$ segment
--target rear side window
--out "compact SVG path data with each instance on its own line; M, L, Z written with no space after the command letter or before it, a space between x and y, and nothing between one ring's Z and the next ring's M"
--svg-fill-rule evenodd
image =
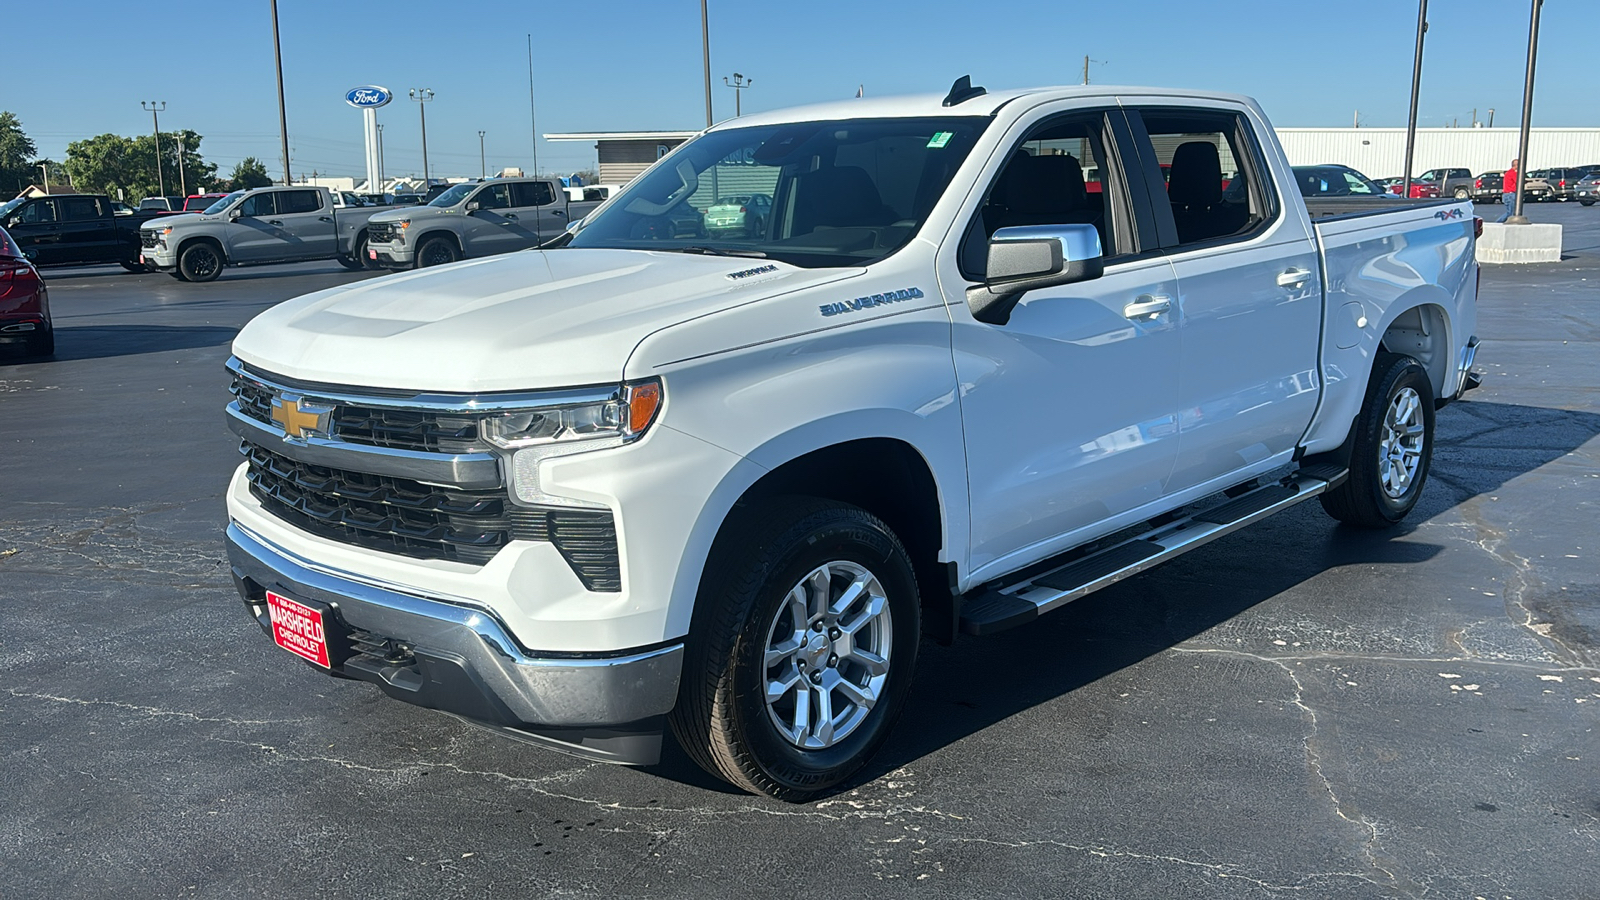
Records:
M1277 216L1278 202L1247 121L1239 113L1218 110L1154 109L1139 111L1149 142L1141 142L1141 153L1151 153L1164 172L1168 209L1157 208L1158 220L1169 208L1178 247L1215 241L1244 240L1260 232Z
M239 208L241 216L256 217L264 217L276 215L273 197L277 196L277 192L268 192L249 197L242 202Z
M320 191L293 190L279 193L279 214L286 214L314 212L320 209L322 205Z
M64 221L75 221L94 220L101 217L100 203L94 198L66 198L58 202L62 205L61 213Z
M551 185L547 182L517 182L510 185L514 206L521 207L541 206L554 202L555 198Z

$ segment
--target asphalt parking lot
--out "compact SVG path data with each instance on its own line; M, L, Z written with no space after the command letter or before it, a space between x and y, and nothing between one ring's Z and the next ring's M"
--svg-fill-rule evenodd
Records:
M223 488L239 457L222 420L229 339L251 316L280 299L369 275L320 264L229 271L207 286L101 268L47 272L58 333L58 359L0 367L0 897L644 897L889 896L1574 898L1600 896L1600 208L1532 205L1530 217L1567 226L1563 263L1484 270L1478 330L1485 387L1440 413L1433 475L1420 507L1402 529L1380 535L1341 528L1310 503L1089 598L1028 628L925 650L910 707L885 751L853 789L802 807L729 792L673 750L655 770L616 769L505 741L441 715L389 701L367 684L329 680L275 647L242 612L223 561Z

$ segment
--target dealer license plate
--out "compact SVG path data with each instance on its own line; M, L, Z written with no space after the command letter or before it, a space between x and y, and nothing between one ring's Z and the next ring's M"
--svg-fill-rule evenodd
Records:
M281 647L324 668L331 668L330 663L323 611L314 608L284 596L268 591L266 597L274 640Z
M375 260L379 257L375 250L369 250L369 259Z

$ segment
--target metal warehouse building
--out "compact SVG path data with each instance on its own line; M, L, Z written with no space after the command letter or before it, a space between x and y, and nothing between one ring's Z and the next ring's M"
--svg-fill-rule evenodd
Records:
M1402 175L1406 134L1405 128L1278 128L1277 132L1292 165L1347 164L1375 179ZM1413 176L1437 167L1467 167L1474 173L1503 170L1517 154L1519 131L1515 128L1430 128L1417 130ZM610 184L625 184L670 150L698 133L693 131L546 133L546 140L594 142L597 151L600 182ZM1600 164L1600 128L1533 128L1531 134L1526 169Z
M1277 128L1277 133L1292 165L1347 164L1373 178L1398 177L1403 175L1406 135L1405 128ZM1413 177L1433 168L1466 167L1474 173L1504 170L1518 154L1518 128L1434 128L1417 130ZM1525 170L1600 163L1600 128L1532 128Z

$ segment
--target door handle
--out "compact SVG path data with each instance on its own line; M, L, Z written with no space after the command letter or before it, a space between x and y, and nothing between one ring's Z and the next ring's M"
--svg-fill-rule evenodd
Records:
M1293 267L1279 274L1275 280L1280 287L1291 288L1300 287L1308 280L1312 273L1308 269Z
M270 219L266 221L269 225L278 226L283 226L282 220Z
M504 214L504 218L512 220L517 220L519 216L509 213Z
M334 221L331 217L327 216L319 216L319 221L328 222Z
M1171 297L1164 295L1155 295L1145 294L1140 296L1124 307L1124 316L1131 319L1147 316L1154 317L1170 310L1171 306Z
M552 210L550 214L557 216L564 217L568 216L566 212L562 210Z

